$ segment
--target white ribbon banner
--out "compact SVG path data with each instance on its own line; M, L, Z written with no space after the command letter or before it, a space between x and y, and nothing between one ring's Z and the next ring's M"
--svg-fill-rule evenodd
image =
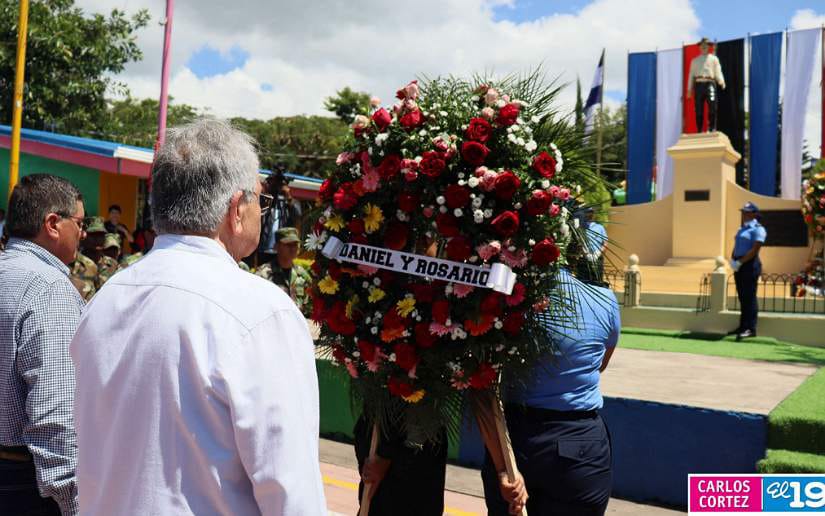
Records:
M355 243L344 243L335 237L329 237L321 253L328 258L424 277L485 288L489 288L508 295L512 293L517 275L505 264L495 263L490 266L475 266L447 260Z

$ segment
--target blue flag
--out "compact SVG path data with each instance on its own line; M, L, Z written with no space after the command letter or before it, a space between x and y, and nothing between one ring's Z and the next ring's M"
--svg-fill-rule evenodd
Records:
M595 110L595 106L602 103L602 97L604 74L604 50L603 50L596 70L591 88L586 102L583 109L585 120L584 134L588 135L592 132Z

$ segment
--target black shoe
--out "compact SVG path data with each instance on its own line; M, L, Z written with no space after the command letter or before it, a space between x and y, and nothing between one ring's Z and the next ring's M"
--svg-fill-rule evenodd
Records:
M739 341L746 338L756 337L756 332L752 330L745 330L737 334L736 340Z
M740 328L736 328L736 329L730 331L725 334L728 336L737 335L741 332Z

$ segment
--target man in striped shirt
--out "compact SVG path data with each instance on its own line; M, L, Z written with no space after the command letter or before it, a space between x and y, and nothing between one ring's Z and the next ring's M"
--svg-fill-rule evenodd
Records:
M77 491L75 477L77 449L73 419L74 371L68 348L79 321L84 302L70 281L68 264L74 260L84 231L84 209L80 192L65 179L45 174L25 176L11 194L6 230L10 237L6 250L0 256L0 408L0 514L77 515Z

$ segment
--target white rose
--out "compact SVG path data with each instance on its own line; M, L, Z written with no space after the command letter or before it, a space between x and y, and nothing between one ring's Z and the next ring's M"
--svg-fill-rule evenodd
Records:
M479 182L479 179L476 177L470 177L467 183L470 188L474 188L478 186Z

